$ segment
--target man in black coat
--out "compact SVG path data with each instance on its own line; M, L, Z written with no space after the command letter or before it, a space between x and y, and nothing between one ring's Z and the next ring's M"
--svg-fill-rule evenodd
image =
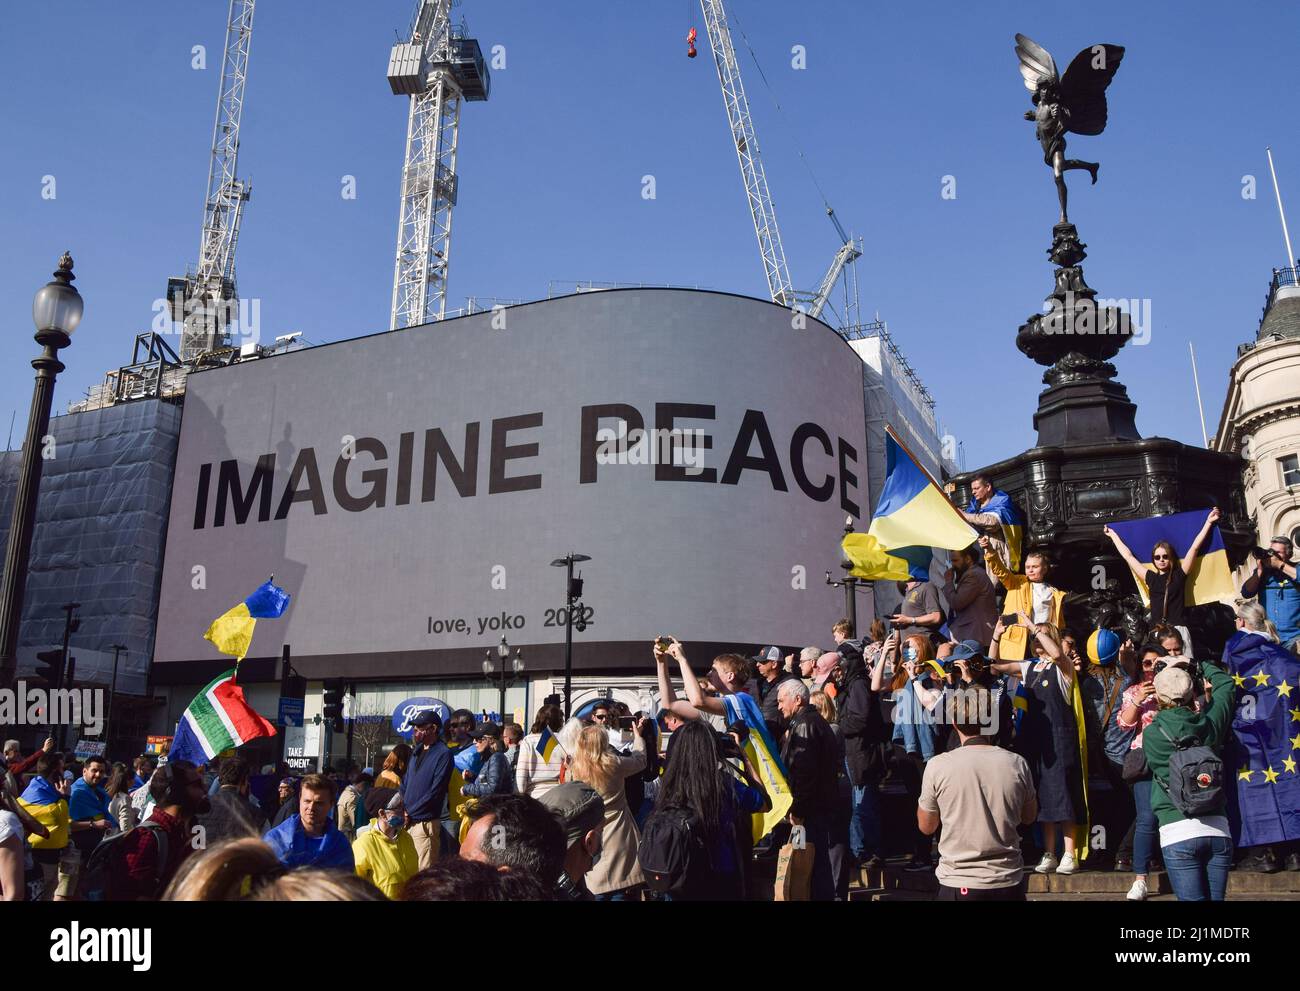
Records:
M800 679L782 681L778 690L778 707L786 722L786 734L781 753L793 799L789 817L792 828L791 843L798 844L796 827L803 826L807 843L812 845L814 853L811 881L811 897L813 901L835 899L834 880L830 858L831 827L839 800L837 783L839 748L831 727L815 708L808 704L809 691Z
M883 864L879 855L880 833L880 811L877 790L885 771L883 745L888 737L879 697L885 650L881 651L874 671L868 674L861 651L841 649L842 658L833 674L839 705L838 724L843 737L849 777L853 789L849 833L850 850L858 863L871 869L877 869Z

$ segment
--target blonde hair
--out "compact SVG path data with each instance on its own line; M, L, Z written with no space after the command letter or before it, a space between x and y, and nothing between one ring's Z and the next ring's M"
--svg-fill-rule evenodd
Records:
M573 758L574 778L592 786L597 792L604 793L610 785L618 765L618 757L610 750L608 733L604 727L592 725L583 729L578 739L577 748Z
M1065 656L1061 632L1058 627L1050 623L1043 623L1041 624L1036 624L1036 628L1047 635L1055 644L1060 650L1063 657ZM1031 637L1032 646L1034 650L1042 650L1041 646L1034 637Z
M809 702L821 715L829 723L836 723L837 715L835 702L823 690L810 693Z
M286 871L271 848L260 839L252 837L222 842L187 859L163 895L164 901L386 901L385 896L375 887L355 874L309 868Z

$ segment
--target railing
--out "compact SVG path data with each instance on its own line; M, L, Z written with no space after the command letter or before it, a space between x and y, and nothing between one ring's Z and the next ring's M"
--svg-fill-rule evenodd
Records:
M1263 311L1260 320L1261 325L1275 301L1278 290L1285 287L1300 287L1300 265L1273 270L1273 275Z

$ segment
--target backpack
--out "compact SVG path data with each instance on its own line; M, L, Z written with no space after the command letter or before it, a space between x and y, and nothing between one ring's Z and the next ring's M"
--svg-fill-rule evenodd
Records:
M638 850L638 859L649 888L656 893L682 896L688 893L692 875L707 867L708 859L703 841L699 835L699 820L691 810L680 807L666 807L652 812L643 825Z
M1167 781L1161 783L1174 806L1187 817L1196 818L1222 808L1224 800L1222 759L1210 748L1200 743L1193 737L1172 739L1161 726L1156 726L1160 733L1174 748L1169 757Z
M113 867L120 862L125 853L124 839L136 830L147 829L154 833L158 848L158 855L156 859L154 884L156 896L168 859L168 838L165 828L158 822L147 820L130 830L116 834L101 841L91 854L81 872L80 887L86 901L107 901L114 900L112 889Z

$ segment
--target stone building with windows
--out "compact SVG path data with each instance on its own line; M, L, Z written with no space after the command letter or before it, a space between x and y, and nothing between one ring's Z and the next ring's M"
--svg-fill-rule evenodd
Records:
M1261 544L1276 536L1286 536L1300 546L1300 266L1275 270L1263 314L1255 339L1239 346L1213 447L1216 451L1240 453L1246 461L1243 477L1247 507ZM1249 558L1243 567L1251 567Z

